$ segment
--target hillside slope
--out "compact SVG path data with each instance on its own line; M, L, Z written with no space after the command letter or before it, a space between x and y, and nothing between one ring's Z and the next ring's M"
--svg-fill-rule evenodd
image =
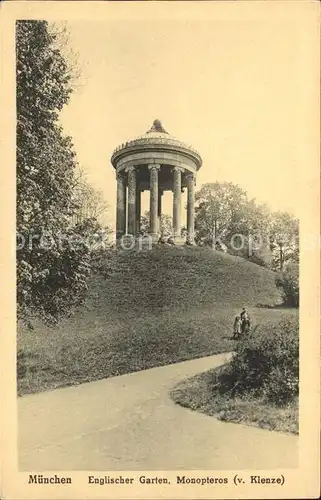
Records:
M151 367L232 350L236 346L231 339L233 318L243 305L247 305L254 324L298 313L288 309L271 309L254 307L258 304L273 305L281 299L274 283L274 273L242 259L207 249L188 247L159 247L147 252L119 252L106 255L99 263L98 270L92 278L87 303L72 317L61 322L58 327L52 328L36 323L32 332L20 328L18 334L18 349L19 393L24 394L116 375Z
M98 299L103 307L107 307L110 312L120 312L126 315L131 308L136 311L149 309L155 313L173 309L188 310L192 307L198 307L221 305L233 307L239 307L246 303L249 307L257 304L272 305L280 301L280 295L275 286L275 274L268 270L243 259L219 252L213 252L210 248L158 246L151 251L139 252L120 252L106 256L101 266L101 271L106 280L100 284L102 288L108 289L108 296L101 292Z

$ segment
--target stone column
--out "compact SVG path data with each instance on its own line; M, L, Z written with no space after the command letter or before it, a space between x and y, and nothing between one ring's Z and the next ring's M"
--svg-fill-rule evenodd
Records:
M140 229L141 210L141 190L139 186L136 186L136 233L139 233Z
M150 173L150 233L156 235L158 232L158 172L161 165L150 165L148 166Z
M128 177L128 234L135 235L136 231L136 172L135 167L127 167Z
M160 189L159 188L158 195L158 231L160 234L161 230L161 224L162 206L162 199L163 191Z
M180 219L181 211L181 174L182 170L178 167L174 167L173 190L173 237L177 239L181 238L181 223Z
M126 233L126 188L125 179L123 173L117 173L117 197L116 220L116 239L120 238L122 235Z
M195 183L195 177L194 173L188 173L186 177L187 179L187 243L194 244L194 229L195 209L194 205L195 203L195 195L194 191Z

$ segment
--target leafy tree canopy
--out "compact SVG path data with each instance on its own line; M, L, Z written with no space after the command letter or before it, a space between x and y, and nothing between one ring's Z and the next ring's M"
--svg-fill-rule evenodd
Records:
M58 121L59 113L68 101L72 91L72 77L67 62L62 55L58 43L59 35L51 30L46 21L18 21L16 25L16 68L17 90L17 216L17 292L18 316L26 320L32 315L38 315L48 321L55 322L65 314L69 314L74 306L82 301L87 287L86 281L90 268L88 247L81 242L82 225L75 226L71 223L75 208L73 192L75 170L77 163L71 139L65 135ZM77 248L73 247L75 238L78 238Z
M159 231L161 236L170 236L172 233L172 219L169 215L165 214L162 214L160 218L160 226ZM150 219L150 215L149 211L147 211L142 215L141 219L140 228L140 232L143 236L144 235L148 234L149 230Z
M226 245L230 251L246 257L250 257L254 262L282 269L284 264L287 260L298 260L299 250L299 222L291 214L284 212L272 212L266 204L258 204L255 199L248 199L246 192L236 184L226 182L222 183L215 182L204 184L196 194L196 217L195 221L196 241L209 244L220 242ZM241 239L244 244L239 251L234 249L241 243ZM234 248L231 242L235 243Z

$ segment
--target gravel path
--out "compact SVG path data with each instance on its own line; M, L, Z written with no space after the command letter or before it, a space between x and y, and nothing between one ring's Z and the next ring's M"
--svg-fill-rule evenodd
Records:
M291 468L297 466L297 456L298 436L290 435L237 424L221 422L211 417L175 405L168 393L178 381L222 364L228 360L229 354L221 354L160 367L84 384L74 387L59 389L48 392L24 396L18 400L19 427L19 469L25 471L64 470L117 470L234 469L264 469Z

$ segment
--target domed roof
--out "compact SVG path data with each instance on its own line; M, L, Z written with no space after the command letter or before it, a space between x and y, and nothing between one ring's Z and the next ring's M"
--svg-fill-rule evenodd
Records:
M132 149L141 147L150 149L158 149L163 146L172 149L180 151L184 151L188 154L192 155L197 161L200 167L202 163L201 157L197 150L191 146L179 140L167 132L163 127L160 120L156 119L153 123L152 127L144 134L122 144L114 150L111 161L112 161L121 154L126 154L127 149L129 154Z

